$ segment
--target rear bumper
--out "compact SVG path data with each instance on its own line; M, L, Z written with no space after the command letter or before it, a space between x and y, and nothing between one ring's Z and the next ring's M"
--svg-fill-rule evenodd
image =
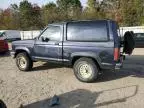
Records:
M120 58L121 59L117 62L109 63L102 63L101 68L102 69L113 69L111 70L115 69L113 70L118 70L122 68L123 66L123 61L125 57L125 56L122 55Z
M8 49L0 49L0 53L8 52L10 50Z
M101 69L106 69L110 70L108 69L112 70L110 69L114 70L118 70L122 68L123 67L123 63L116 63L110 64L106 63L102 63Z
M115 70L118 70L122 68L123 67L123 63L116 63L115 66Z
M123 56L122 54L121 56L118 63L115 64L115 70L121 69L123 66L123 61L125 58L124 54Z

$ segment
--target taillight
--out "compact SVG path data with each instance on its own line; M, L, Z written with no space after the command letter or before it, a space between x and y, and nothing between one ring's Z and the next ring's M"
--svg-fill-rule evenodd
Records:
M114 48L114 61L118 61L120 56L120 49L118 48Z
M5 40L4 44L4 48L6 49L10 48L8 46L8 44Z

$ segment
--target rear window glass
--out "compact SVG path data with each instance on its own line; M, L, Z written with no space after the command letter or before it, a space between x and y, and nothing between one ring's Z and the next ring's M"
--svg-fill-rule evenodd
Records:
M78 41L107 41L108 39L107 26L106 21L96 21L92 22L74 22L68 23L67 28L67 40Z

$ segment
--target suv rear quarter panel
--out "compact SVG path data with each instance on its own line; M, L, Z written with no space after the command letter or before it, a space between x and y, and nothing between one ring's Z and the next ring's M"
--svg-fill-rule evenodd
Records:
M79 57L77 56L84 57L90 57L95 59L98 63L101 68L109 68L105 66L112 66L113 60L113 51L114 43L110 41L111 42L92 42L94 43L90 42L64 42L63 45L63 58L68 61L71 62L74 57Z

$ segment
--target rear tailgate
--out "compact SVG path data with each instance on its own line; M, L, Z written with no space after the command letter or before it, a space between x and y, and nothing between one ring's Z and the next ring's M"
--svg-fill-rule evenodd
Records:
M4 40L0 40L0 52L7 51L8 51L8 45L6 41Z
M0 50L2 50L4 45L4 41L2 40L0 40Z

